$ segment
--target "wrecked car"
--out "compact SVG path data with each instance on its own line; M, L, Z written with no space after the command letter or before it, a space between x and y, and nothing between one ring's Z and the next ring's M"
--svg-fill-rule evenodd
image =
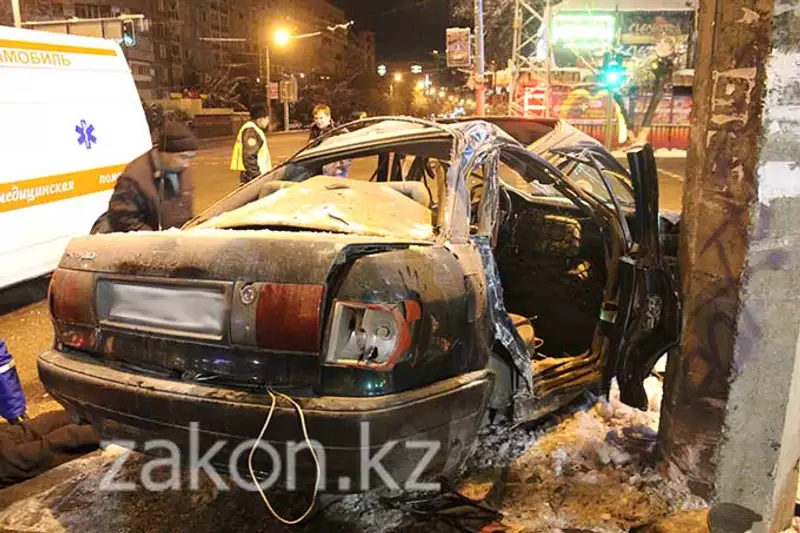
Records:
M177 231L89 236L72 240L53 276L49 296L56 345L39 358L39 373L47 391L78 418L89 422L107 439L126 440L145 450L148 439L169 439L181 449L211 450L222 439L209 462L224 469L247 473L246 454L231 461L237 446L257 436L269 414L271 422L262 440L279 448L309 438L324 448L326 467L320 484L329 490L357 491L386 482L363 470L363 453L374 454L388 443L398 443L382 456L382 465L394 480L451 475L468 459L481 423L519 423L538 419L589 391L606 391L615 377L624 402L645 408L647 400L642 384L654 362L679 340L679 309L674 267L674 230L659 214L657 176L652 148L648 144L627 153L630 172L594 140L564 122L520 119L471 120L444 124L407 118L367 119L319 138L267 174L234 191ZM315 480L313 460L303 453L297 457L298 479ZM347 178L321 175L324 167L344 160L350 163ZM252 461L262 475L276 468L273 457L261 452ZM439 442L434 457L428 457L419 442ZM297 403L272 402L273 391L287 395Z

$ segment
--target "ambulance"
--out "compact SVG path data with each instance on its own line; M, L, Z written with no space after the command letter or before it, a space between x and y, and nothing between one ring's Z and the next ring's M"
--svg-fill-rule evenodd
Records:
M94 222L106 209L117 178L128 163L151 148L149 128L126 58L117 43L109 40L28 30L0 26L0 289L47 274L55 269L71 237L88 234Z

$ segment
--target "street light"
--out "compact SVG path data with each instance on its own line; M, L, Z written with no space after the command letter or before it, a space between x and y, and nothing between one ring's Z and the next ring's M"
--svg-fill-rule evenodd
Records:
M268 39L265 45L265 66L266 74L265 78L266 90L266 105L267 115L271 124L272 113L271 110L271 75L270 52L270 43ZM275 43L280 46L285 46L291 38L290 32L284 28L278 28L274 34ZM285 117L288 113L288 103L286 103L284 113ZM287 131L288 129L288 124L283 125Z
M423 81L418 81L416 85L416 89L420 91L423 91L425 88L425 82Z
M439 98L445 98L447 94L445 94L447 93L443 90L439 92Z
M276 43L280 46L284 46L288 44L292 37L289 31L285 28L281 28L276 30L274 35L274 39Z
M393 78L395 82L399 82L398 83L403 81L403 75L400 73L398 72L394 74L394 78Z

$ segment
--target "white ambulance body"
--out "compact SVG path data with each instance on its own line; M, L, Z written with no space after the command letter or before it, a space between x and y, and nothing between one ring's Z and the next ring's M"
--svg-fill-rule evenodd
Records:
M47 274L56 267L70 238L88 233L93 223L106 209L117 178L126 165L151 147L149 129L129 67L119 46L113 41L0 26L0 288Z

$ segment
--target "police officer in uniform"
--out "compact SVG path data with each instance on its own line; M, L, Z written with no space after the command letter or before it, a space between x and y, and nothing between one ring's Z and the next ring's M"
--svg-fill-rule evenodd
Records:
M234 147L231 160L231 169L240 172L240 183L245 184L271 170L272 166L271 158L267 142L266 131L269 125L269 119L264 107L253 107L250 114L251 119L240 128Z

